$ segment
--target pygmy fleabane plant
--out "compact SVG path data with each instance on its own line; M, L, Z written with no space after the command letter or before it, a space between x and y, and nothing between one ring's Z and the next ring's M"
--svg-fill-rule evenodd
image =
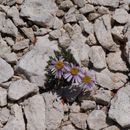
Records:
M94 85L95 81L95 80L91 71L87 71L83 69L83 68L79 66L70 52L70 50L66 51L65 49L61 48L61 51L54 51L55 55L54 57L50 57L50 60L48 61L48 65L46 69L47 73L47 78L48 76L47 83L51 86L49 87L53 87L57 88L66 86L75 85L83 88L81 89L84 90L91 88Z

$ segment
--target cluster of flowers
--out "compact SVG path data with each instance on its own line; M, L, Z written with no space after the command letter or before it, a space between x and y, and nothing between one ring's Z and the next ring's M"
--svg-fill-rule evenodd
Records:
M50 63L49 68L51 71L55 76L55 78L61 79L62 77L68 82L70 82L75 85L79 85L83 87L83 89L91 88L95 82L95 80L91 72L90 71L82 70L84 69L80 67L75 65L72 63L68 63L68 62L63 59L65 58L60 57L57 59L51 59Z

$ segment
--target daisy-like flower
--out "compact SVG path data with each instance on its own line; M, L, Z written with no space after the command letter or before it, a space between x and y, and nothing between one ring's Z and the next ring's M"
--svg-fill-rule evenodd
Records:
M67 62L64 62L64 59L61 57L60 56L58 60L54 59L53 58L49 67L51 70L54 75L55 73L55 78L61 79L60 78L62 77L65 70L65 65L66 67Z
M83 89L88 89L92 87L95 82L95 80L91 72L90 71L86 71L85 69L84 74L82 78L82 81Z
M82 80L81 79L81 78L83 75L80 67L75 66L72 64L68 66L67 65L66 70L67 71L64 75L64 77L69 83L72 79L72 83L76 85L80 84Z

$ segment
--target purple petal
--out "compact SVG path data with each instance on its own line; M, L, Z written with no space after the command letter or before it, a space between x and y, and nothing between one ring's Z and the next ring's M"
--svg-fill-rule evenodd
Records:
M54 65L55 63L56 65L56 61L54 60L52 60L51 63L52 64Z
M71 82L69 81L73 78L71 74L67 79L68 82Z
M64 78L66 79L70 76L72 75L70 73L66 73L65 75L64 73Z

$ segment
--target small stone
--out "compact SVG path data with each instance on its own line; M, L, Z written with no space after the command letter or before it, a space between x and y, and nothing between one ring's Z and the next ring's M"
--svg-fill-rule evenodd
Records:
M7 90L0 87L0 106L2 107L6 105L7 105Z
M89 13L88 18L89 21L93 21L101 16L101 14L97 13Z
M82 32L86 32L88 34L93 34L94 33L93 24L86 20L84 21L80 21L79 23L81 27L81 29L84 31Z
M82 7L85 6L86 2L86 0L73 0L73 1L78 7Z
M16 42L13 46L13 50L16 51L22 50L26 48L29 48L29 39L24 39L24 40Z
M14 44L14 40L10 37L5 37L5 40L9 46L13 46Z
M56 39L60 38L61 36L61 31L59 30L55 30L49 33L49 37L55 40Z
M15 101L27 96L32 93L34 93L38 92L38 87L34 84L33 84L26 80L18 80L16 81L11 83L11 84L8 91L8 96L10 100L14 100Z
M109 111L109 118L113 119L115 121L124 128L125 127L130 127L130 108L129 110L130 106L130 85L126 85L126 87L121 88L117 93L113 99L111 101L111 105Z
M11 78L14 74L13 68L12 68L10 64L9 64L4 60L1 58L0 59L0 83L4 82Z
M35 43L35 39L36 41L33 30L31 29L33 28L28 28L24 27L20 29L22 30L22 31L27 37L28 38L29 38L32 43Z
M113 15L113 19L118 22L118 23L123 24L127 23L130 19L130 16L125 9L116 9Z
M113 126L110 126L106 128L102 129L105 130L120 130L117 126L111 125Z
M99 6L97 9L97 12L100 14L104 15L105 14L109 14L109 12L108 8L107 8L103 6Z
M67 10L65 9L70 9L73 5L72 1L68 0L64 0L66 1L61 2L60 7L60 9Z
M4 55L4 59L9 63L16 63L18 59L17 55L15 54L17 53L11 52L13 53L8 53Z
M62 10L58 10L56 14L57 17L63 17L65 14L66 13Z
M89 129L93 130L97 130L102 129L106 127L107 127L106 120L106 114L101 110L95 110L91 112L88 116L87 121L89 128Z
M90 60L95 68L98 69L102 69L106 68L106 61L105 56L106 58L104 50L103 51L102 47L98 46L94 46L90 48L89 54Z
M86 43L91 46L94 45L98 44L97 43L97 41L94 35L95 34L89 34L89 35L86 40Z
M27 121L27 129L30 130L45 130L45 103L43 97L40 95L36 95L26 100L25 103L24 111Z
M93 5L88 4L84 4L86 5L78 10L83 14L86 14L94 11L95 10Z
M51 33L51 30L46 28L41 28L37 30L33 33L37 36L43 36L49 33L50 31Z
M111 91L107 90L105 90L101 88L102 89L97 90L95 95L93 95L94 100L95 98L96 103L103 105L108 105L110 103L112 96L111 95Z
M119 52L111 53L108 54L106 59L109 69L115 71L128 71L128 69L126 65L126 64L121 57L121 51L117 51Z
M77 111L77 113L80 112L80 106L74 102L71 106L69 106L71 114L72 113L76 113Z
M70 123L70 125L63 126L61 130L75 130L74 125L73 127Z
M81 110L85 111L95 109L96 107L96 102L95 101L87 100L83 100L81 103Z
M102 46L106 49L110 51L115 51L119 48L118 46L113 40L111 33L111 25L110 21L111 21L110 15L103 15L103 16L99 18L96 20L94 26L95 24L94 29L95 27L95 32L97 39Z
M14 104L11 108L11 115L9 117L8 121L4 127L3 126L2 130L10 130L10 127L12 130L16 130L14 129L19 130L25 130L25 125L23 117L23 115L21 107L16 104Z
M76 127L81 129L84 130L87 128L87 124L86 120L87 122L87 117L88 117L86 113L70 113L69 117L71 122L72 122L72 125L73 123Z

